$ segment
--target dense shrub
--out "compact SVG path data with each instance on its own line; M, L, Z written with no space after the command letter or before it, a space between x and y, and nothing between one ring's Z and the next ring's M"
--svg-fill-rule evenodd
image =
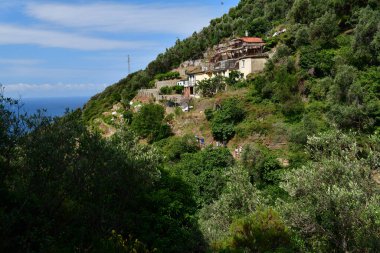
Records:
M213 111L214 113L213 109L209 108L208 108L206 109L205 109L204 113L207 120L210 121L212 120L213 116Z
M379 39L380 29L380 10L374 10L368 7L359 11L359 17L358 24L356 27L354 35L354 40L352 45L357 63L357 66L361 68L370 64L378 63L378 57L380 53Z
M234 222L231 226L231 231L233 235L229 240L227 249L232 250L242 250L252 252L277 252L286 253L297 252L292 244L291 231L287 228L279 214L271 208L268 209L259 210L248 216Z
M179 79L180 77L180 76L179 72L166 72L168 73L158 74L154 77L159 81L170 80L175 79Z
M290 201L284 204L279 208L290 226L300 233L306 241L306 249L318 252L339 252L355 251L359 252L369 250L375 252L380 249L379 239L380 229L377 222L379 218L378 210L380 203L377 187L371 176L372 171L378 169L378 164L374 161L380 158L379 150L372 150L366 145L360 149L354 137L338 131L333 131L308 138L308 150L312 160L308 162L306 166L287 172L281 185L291 197ZM367 140L367 142L379 142L377 138Z
M225 79L223 76L219 76L219 75L214 77L203 80L197 83L196 89L202 96L207 97L211 97L218 93L219 92L224 91L226 88L226 84Z
M264 187L269 184L273 184L278 182L278 177L275 172L282 168L274 155L266 148L254 145L245 145L243 151L241 160L243 165L248 171L250 176L251 182L255 184L260 188Z
M190 135L186 135L182 137L174 137L174 136L162 141L157 143L158 146L161 146L162 151L165 157L170 161L178 161L180 160L182 155L188 153L194 153L200 150L199 144L194 136Z
M171 135L171 131L170 127L164 121L165 115L165 111L163 107L159 105L155 104L147 104L141 107L141 108L133 117L132 123L131 127L140 137L149 139L147 141L153 142L167 137Z
M243 106L239 100L235 98L231 98L223 101L219 109L213 112L208 110L206 117L210 119L211 123L211 128L213 136L216 140L224 142L228 142L232 138L234 137L235 133L235 128L234 130L235 125L243 120L245 115L244 111Z
M160 94L167 95L178 94L182 94L184 89L184 87L182 86L175 85L177 86L165 86L160 88Z
M218 198L225 184L225 180L222 176L227 169L234 164L234 160L228 149L224 148L216 148L208 147L197 153L186 153L182 154L181 161L173 167L176 175L180 176L193 187L195 196L199 207L210 203Z
M310 29L310 36L311 40L314 40L321 45L327 46L331 46L335 44L335 38L339 33L338 19L334 12L326 12L324 15L317 19L316 20L315 22L311 24Z

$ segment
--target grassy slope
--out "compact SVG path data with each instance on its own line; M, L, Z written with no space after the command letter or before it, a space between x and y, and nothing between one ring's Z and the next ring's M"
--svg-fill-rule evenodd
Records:
M187 113L182 113L174 117L172 124L173 131L176 135L181 136L188 134L200 136L205 138L206 145L217 145L213 140L210 125L205 116L204 111L209 108L214 108L215 104L228 98L237 97L240 101L244 101L244 108L246 112L246 116L245 120L236 126L236 136L227 144L228 148L232 151L239 145L243 146L250 143L257 143L266 146L274 151L279 157L288 158L288 136L293 124L285 123L285 117L278 112L273 104L255 104L250 101L250 92L249 88L241 88L243 89L232 90L219 94L212 98L204 98L195 100L193 110Z

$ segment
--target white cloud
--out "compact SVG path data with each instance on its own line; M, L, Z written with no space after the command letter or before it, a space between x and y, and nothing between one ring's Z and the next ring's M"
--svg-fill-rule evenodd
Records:
M4 86L5 90L4 91L6 96L17 97L46 97L57 96L55 97L64 96L74 96L79 94L83 96L92 95L105 89L106 84L95 84L91 83L83 84L62 84L64 83L52 84L48 83L44 84L36 84L20 83L15 84L5 84Z
M72 4L42 4L34 3L27 6L27 13L32 17L64 26L78 28L95 31L118 32L123 31L132 32L154 32L163 33L182 34L186 35L200 29L208 24L209 20L216 14L213 9L207 8L207 6L192 5L186 4L180 6L149 4L128 4L96 3L84 5Z
M0 65L29 65L27 66L37 65L43 63L43 61L42 60L34 59L12 59L0 58Z
M123 49L134 49L152 45L149 43L135 41L131 42L127 41L123 41L103 39L69 33L38 29L27 27L22 27L3 24L0 24L0 45L15 44L32 44L47 47L53 47L84 50L100 50Z

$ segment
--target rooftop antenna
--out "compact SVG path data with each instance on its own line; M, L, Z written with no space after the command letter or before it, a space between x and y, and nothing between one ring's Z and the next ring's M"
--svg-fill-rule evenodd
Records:
M131 66L130 55L128 54L127 58L128 56L128 74L132 73L131 72Z

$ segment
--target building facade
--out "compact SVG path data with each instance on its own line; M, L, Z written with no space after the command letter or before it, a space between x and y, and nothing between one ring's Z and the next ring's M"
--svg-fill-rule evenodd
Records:
M215 46L204 54L205 58L202 65L186 71L188 78L188 83L182 82L176 84L184 86L184 97L196 96L196 89L197 83L203 80L219 75L226 77L229 77L230 71L240 71L245 79L250 74L263 71L269 55L264 52L265 43L261 38L249 37L242 37L219 44Z

